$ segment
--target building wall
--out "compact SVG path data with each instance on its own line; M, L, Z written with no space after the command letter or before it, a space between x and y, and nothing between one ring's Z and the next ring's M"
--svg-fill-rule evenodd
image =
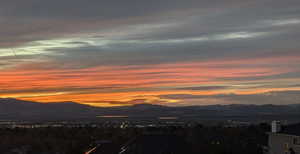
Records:
M289 148L293 148L296 153L296 154L300 154L300 145L298 145L294 144L294 139L299 139L299 137L298 136L286 135L287 134L270 133L269 136L269 154L290 154L289 149Z

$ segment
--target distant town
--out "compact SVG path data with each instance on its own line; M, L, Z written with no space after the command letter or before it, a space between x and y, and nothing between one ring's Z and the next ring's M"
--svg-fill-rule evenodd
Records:
M65 121L32 122L26 121L0 121L0 131L1 143L0 150L5 154L29 154L33 153L46 154L132 154L140 153L148 154L183 154L188 153L192 154L205 153L220 154L224 153L239 154L242 152L246 154L286 154L283 152L289 152L289 154L295 154L299 153L300 129L300 124L283 124L286 122L276 121L269 123L254 123L242 121L236 121L230 120L221 122L205 124L197 122L185 122L167 118L168 119L152 121L146 120L142 121L112 120L93 122Z

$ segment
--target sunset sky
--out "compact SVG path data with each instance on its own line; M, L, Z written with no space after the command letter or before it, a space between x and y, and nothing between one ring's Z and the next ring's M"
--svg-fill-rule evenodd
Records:
M300 103L300 0L154 0L9 0L11 1L0 1L0 98L12 98L40 102L63 102L70 101L97 106L115 106L147 103L174 106L222 104L293 104Z

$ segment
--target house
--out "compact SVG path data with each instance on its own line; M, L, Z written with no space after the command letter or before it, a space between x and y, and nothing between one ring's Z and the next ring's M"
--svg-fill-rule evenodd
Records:
M280 124L281 123L277 121L273 121L272 124L272 132L268 133L269 137L268 143L269 149L269 154L300 154L300 124L296 124L288 126L284 127L286 128L281 128Z

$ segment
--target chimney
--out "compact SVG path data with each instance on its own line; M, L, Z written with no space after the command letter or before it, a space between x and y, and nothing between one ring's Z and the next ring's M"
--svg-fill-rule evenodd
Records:
M272 133L277 133L281 131L281 125L280 121L272 121L271 127L272 131L271 129Z

